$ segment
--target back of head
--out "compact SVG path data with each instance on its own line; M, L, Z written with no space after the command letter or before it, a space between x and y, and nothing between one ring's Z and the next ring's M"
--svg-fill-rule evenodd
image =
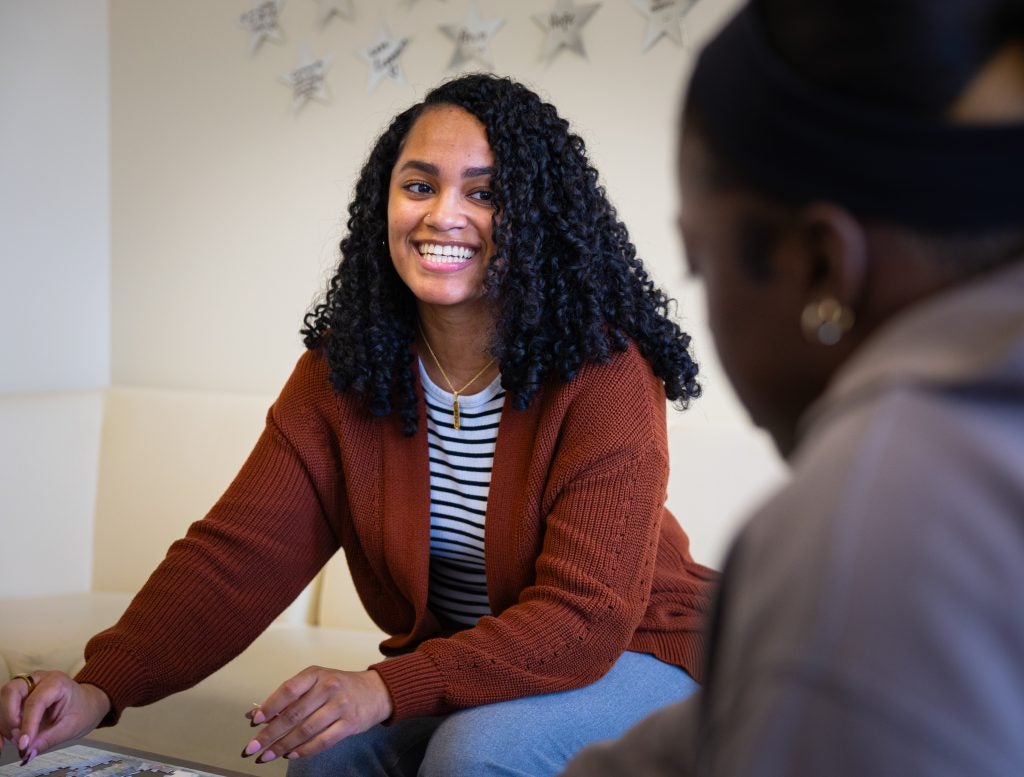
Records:
M687 97L685 120L703 138L716 160L715 178L763 193L774 202L793 206L817 199L835 201L863 219L902 227L933 255L971 272L1014 258L1024 249L1024 176L1017 174L1024 164L1024 0L754 0L705 52ZM1001 65L1003 90L975 87L996 60ZM973 97L968 110L962 110L965 93ZM702 60L712 61L702 77Z
M894 112L928 118L942 118L965 87L1000 47L1013 40L1024 40L1024 2L1020 0L753 0L752 4L763 24L768 40L784 61L805 78L827 89Z

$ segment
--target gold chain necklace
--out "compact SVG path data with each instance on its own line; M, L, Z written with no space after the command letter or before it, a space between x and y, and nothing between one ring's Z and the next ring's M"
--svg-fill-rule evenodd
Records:
M443 368L426 337L421 325L419 325L419 330L422 338L435 364L447 383L453 395L453 426L456 431L460 429L460 413L459 398L460 394L470 387L497 359L493 358L460 389L456 390L450 379Z

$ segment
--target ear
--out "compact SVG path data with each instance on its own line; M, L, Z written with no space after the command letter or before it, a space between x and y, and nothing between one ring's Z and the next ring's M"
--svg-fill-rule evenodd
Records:
M787 269L791 280L802 286L802 294L806 302L830 297L853 311L857 310L866 285L869 255L867 232L863 225L848 211L834 203L824 202L813 202L800 208L788 231Z

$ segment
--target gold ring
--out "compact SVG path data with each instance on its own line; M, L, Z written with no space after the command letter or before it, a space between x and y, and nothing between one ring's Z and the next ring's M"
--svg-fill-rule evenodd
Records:
M19 679L23 680L27 683L28 687L28 694L31 694L34 690L36 688L37 684L31 674L25 673L17 674L12 677L12 679Z

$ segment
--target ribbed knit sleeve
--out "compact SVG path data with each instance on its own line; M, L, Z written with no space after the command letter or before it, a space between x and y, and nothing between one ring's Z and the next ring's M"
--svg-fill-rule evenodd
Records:
M337 465L329 456L330 444L309 444L332 427L317 408L332 405L321 394L332 389L310 353L305 355L268 415L266 427L241 471L206 517L192 525L184 538L176 541L116 625L90 639L85 650L86 663L75 679L98 686L112 699L112 711L103 724L113 725L126 707L143 705L195 684L239 654L297 596L339 546L328 516L344 512Z
M492 483L491 500L509 499L508 504L488 504L488 518L508 512L522 524L508 532L509 547L492 548L492 538L502 538L502 528L488 525L488 581L493 606L504 597L491 575L499 575L502 555L532 557L532 577L496 615L482 617L474 627L443 638L425 640L415 651L374 665L392 693L395 720L578 687L600 678L626 649L646 650L685 667L698 678L703 665L703 629L716 574L690 560L684 536L664 509L668 468L664 392L647 365L633 349L606 365L589 365L573 382L550 396L532 440L512 441L499 437L499 445L525 444L548 454L526 456L533 463L520 490L540 495L535 507L516 501L516 491ZM495 458L495 478L500 478L501 459Z

